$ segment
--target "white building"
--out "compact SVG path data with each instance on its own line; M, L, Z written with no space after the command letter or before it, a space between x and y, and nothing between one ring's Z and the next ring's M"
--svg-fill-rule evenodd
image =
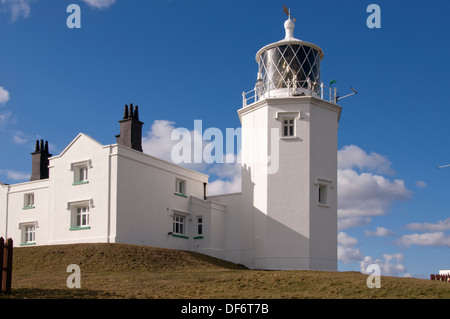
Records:
M293 38L294 22L289 19L285 22L286 38L263 48L255 55L259 67L256 88L243 96L243 106L238 112L242 127L242 193L207 197L208 176L143 153L141 145L143 123L139 121L138 109L132 105L126 106L116 145L103 145L81 132L60 155L53 156L48 153L47 142L38 142L32 157L32 176L29 182L11 185L0 184L0 236L11 237L21 246L78 243L125 243L196 251L257 269L298 269L337 270L337 132L341 108L337 104L332 91L324 88L320 81L320 62L324 55L319 46Z

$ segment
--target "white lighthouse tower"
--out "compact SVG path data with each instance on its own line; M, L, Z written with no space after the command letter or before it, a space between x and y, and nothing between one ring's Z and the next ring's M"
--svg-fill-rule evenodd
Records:
M262 48L255 54L258 65L257 81L254 90L243 94L243 106L238 112L242 127L242 212L251 226L248 230L246 242L252 247L251 267L263 269L292 269L337 270L337 132L341 108L336 103L336 98L331 89L324 87L320 79L320 63L324 55L322 50L317 45L294 38L294 23L289 16L285 23L285 38Z

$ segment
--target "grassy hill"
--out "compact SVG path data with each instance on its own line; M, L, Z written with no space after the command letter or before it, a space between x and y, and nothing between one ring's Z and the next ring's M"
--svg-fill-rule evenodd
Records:
M120 244L77 244L67 245L15 248L14 255L12 295L0 295L0 298L131 298L162 299L187 298L192 299L240 298L252 299L265 298L269 299L314 298L361 298L365 299L380 298L440 298L450 299L450 283L408 278L382 277L380 289L368 289L366 283L367 275L356 272L284 271L249 270L242 266L193 252ZM66 281L69 274L66 270L69 264L78 264L81 269L81 289L67 289Z

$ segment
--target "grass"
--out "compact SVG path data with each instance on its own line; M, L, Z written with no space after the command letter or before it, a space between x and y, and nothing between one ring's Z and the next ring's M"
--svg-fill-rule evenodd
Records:
M381 277L381 289L368 289L366 283L367 275L356 272L288 271L273 271L249 270L242 266L193 252L120 244L79 244L67 245L14 248L12 295L0 295L3 299L51 299L55 298L62 299L208 299L303 299L307 298L322 299L450 299L450 283L419 279L390 277ZM81 269L81 289L69 289L65 283L70 274L66 270L69 264L78 264Z

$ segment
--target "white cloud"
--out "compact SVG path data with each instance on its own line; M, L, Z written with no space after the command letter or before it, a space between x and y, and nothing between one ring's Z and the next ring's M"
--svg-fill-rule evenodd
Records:
M5 174L7 178L16 181L22 181L29 180L30 176L30 174L18 171L7 169L0 169L0 173L3 174Z
M417 182L416 180L415 186L418 188L422 189L427 187L427 186L426 182L422 181L423 180L418 180Z
M13 143L18 144L20 145L25 144L29 141L28 137L21 131L13 131L12 134L13 135L12 138Z
M10 120L11 118L11 114L12 116L11 112L3 112L1 113L0 114L0 128L4 127Z
M8 91L2 87L0 85L0 105L3 105L9 101L10 97L10 95Z
M208 185L208 195L211 196L225 194L233 193L237 193L241 191L241 178L240 174L235 176L230 180L228 180L218 179L212 182Z
M208 173L219 177L220 178L210 183L208 187L208 195L217 195L231 193L237 193L241 191L242 172L241 168L241 164L238 160L239 156L232 154L228 154L224 157L226 158L226 163L216 163L209 169Z
M407 247L409 247L412 245L427 246L439 246L450 247L450 235L447 235L442 232L433 232L429 233L415 234L403 235L398 241L398 243Z
M115 0L83 0L85 3L94 8L101 9L105 9L109 7L115 3L117 1Z
M16 144L24 144L28 142L28 139L17 135L14 135L12 138L13 142Z
M150 130L147 132L146 136L143 136L142 142L143 152L156 157L169 161L171 161L171 152L172 148L178 141L171 141L171 136L172 132L175 128L174 126L175 122L168 121L164 120L155 120L152 125Z
M1 8L3 11L7 11L10 12L11 16L11 21L13 22L17 20L19 18L28 18L31 12L31 8L30 4L35 0L0 0Z
M384 260L379 259L375 259L370 256L366 256L360 263L360 271L363 273L371 273L367 271L367 267L372 264L379 264L381 271L381 276L394 276L411 277L411 275L407 272L406 268L403 263L404 261L404 256L400 252L396 254L383 254Z
M190 140L186 137L180 137L180 140L173 140L171 139L173 131L180 128L175 128L175 122L164 120L155 120L150 129L142 139L142 144L143 152L156 157L176 164L181 166L201 172L206 173L207 169L209 165L203 161L199 163L194 163L194 140L200 141L203 150L205 143L202 139L201 132L195 131L197 130L185 131ZM172 151L175 146L181 143L184 149L189 150L190 154L185 162L177 163L172 157Z
M411 197L411 192L405 188L404 181L396 179L392 181L382 176L369 173L359 173L351 169L338 169L338 192L339 212L338 214L340 218L378 216L384 215L388 207L395 201L407 200Z
M353 247L358 244L357 238L350 236L344 232L338 232L338 260L346 264L355 262L359 262L363 259L363 255L360 249Z
M367 217L349 217L345 218L339 218L338 221L338 228L339 230L343 230L349 228L357 227L367 225L371 223L371 218Z
M410 277L410 275L407 271L404 265L404 255L399 253L395 254L383 254L383 259L375 259L370 256L364 256L361 250L355 247L359 244L358 239L349 235L344 232L338 232L338 260L346 264L357 262L360 264L360 272L368 274L372 272L367 272L368 266L372 264L379 264L381 271L381 276L397 276Z
M348 247L358 244L358 242L357 238L350 236L347 233L343 232L339 232L338 235L338 243L343 246Z
M406 228L410 230L421 231L428 231L432 232L437 231L443 231L450 230L450 217L443 221L439 221L435 224L426 222L424 223L413 223L406 225Z
M344 147L338 151L338 165L339 169L352 169L356 168L362 171L369 171L380 174L386 174L390 175L396 173L391 167L391 162L385 157L377 153L373 152L368 154L363 150L359 147L354 145L349 145Z
M373 152L369 154L357 146L352 145L342 147L338 152L338 201L339 205L338 209L339 225L341 229L365 225L371 222L370 217L384 215L393 202L405 200L411 198L411 192L406 188L403 180L397 179L391 180L379 174L393 174L394 172L391 166L391 162L381 155Z
M377 227L375 232L366 230L365 232L366 236L370 236L383 237L390 236L394 235L394 232L390 230L383 227Z

